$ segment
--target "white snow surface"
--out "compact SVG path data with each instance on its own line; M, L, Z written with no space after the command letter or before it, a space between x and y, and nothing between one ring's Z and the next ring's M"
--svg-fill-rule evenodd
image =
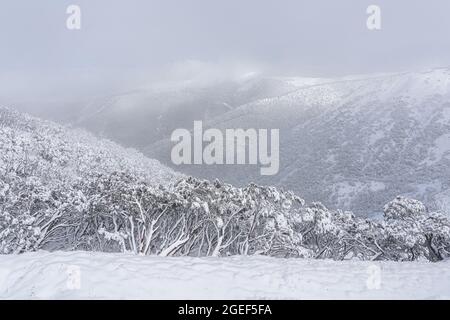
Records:
M41 252L19 255L0 255L0 299L201 299L450 299L450 260L438 263L418 262L384 262L334 261L254 257L192 258L182 257L178 258L139 256L120 254L85 252Z

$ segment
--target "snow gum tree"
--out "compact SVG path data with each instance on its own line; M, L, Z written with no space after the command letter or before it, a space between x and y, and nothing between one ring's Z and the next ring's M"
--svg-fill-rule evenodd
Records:
M384 213L385 221L383 225L385 234L384 245L386 254L390 259L397 260L416 260L424 258L431 261L437 261L441 260L449 253L450 235L450 224L448 218L441 213L436 212L428 213L425 206L420 202L416 200L403 197L398 197L387 204L384 209Z

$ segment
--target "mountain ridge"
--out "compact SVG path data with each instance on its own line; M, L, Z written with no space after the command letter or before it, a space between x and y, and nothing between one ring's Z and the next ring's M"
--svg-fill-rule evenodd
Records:
M205 122L203 127L226 128L279 128L281 137L281 169L279 175L271 178L259 177L252 168L222 167L215 166L198 168L194 166L182 166L179 170L208 179L214 175L233 184L250 181L266 184L272 184L294 190L310 201L318 200L333 208L340 207L362 213L367 209L374 210L397 193L419 198L431 206L447 206L446 196L448 188L445 178L449 178L447 172L449 147L444 136L450 131L450 72L447 67L426 72L409 72L371 78L346 80L303 87L281 96L261 99L238 107L218 117ZM167 138L146 147L145 153L169 164L170 144ZM399 175L395 180L392 175ZM439 200L435 196L444 198Z
M427 70L324 78L302 77L274 77L254 74L239 79L199 84L194 82L145 87L130 92L94 100L82 111L77 112L70 122L123 145L141 150L145 155L183 173L208 179L218 178L238 186L250 182L290 189L305 197L306 201L321 201L329 207L348 209L361 214L376 212L388 201L399 194L416 198L437 209L450 207L448 164L450 121L450 67ZM192 129L194 120L202 120L204 128L280 128L281 164L279 175L262 178L256 168L244 166L173 166L170 157L172 144L169 138L173 130L180 128Z

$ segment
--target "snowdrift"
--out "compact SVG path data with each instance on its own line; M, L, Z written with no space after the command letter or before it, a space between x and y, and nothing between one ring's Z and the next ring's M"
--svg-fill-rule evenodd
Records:
M0 299L219 299L450 299L450 261L436 263L416 262L364 262L350 261L337 262L325 260L279 259L267 257L191 258L169 258L86 252L74 252L68 253L58 252L50 253L42 251L20 255L0 255Z

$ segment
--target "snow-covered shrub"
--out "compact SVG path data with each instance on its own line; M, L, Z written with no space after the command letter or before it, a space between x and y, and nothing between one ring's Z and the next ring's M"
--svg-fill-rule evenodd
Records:
M176 252L187 241L189 234L188 223L195 219L195 214L187 215L187 203L175 193L169 192L162 187L155 188L129 175L121 173L115 173L109 176L100 176L88 185L87 195L90 200L86 217L94 232L98 232L101 240L96 249L107 250L112 250L116 247L121 251L145 255L149 254L170 255Z
M311 205L301 208L296 216L294 223L295 232L301 237L300 246L308 251L310 256L316 258L340 260L349 259L357 259L366 260L375 259L381 255L374 241L379 236L379 225L369 220L356 217L351 212L335 211L328 210L322 203L312 203Z
M385 205L384 210L384 215L385 219L402 219L413 218L418 217L426 213L426 208L424 204L417 200L399 196L392 201Z
M67 214L71 203L62 190L51 190L37 179L33 176L24 178L11 174L6 177L5 175L0 182L0 252L5 253L19 253L38 249L52 242L64 246L66 239L61 239L59 232L66 233L68 225L63 222L72 216Z
M402 198L398 198L386 206L395 204L396 210L391 210L391 214L387 215L383 224L383 236L384 234L383 249L385 258L389 260L407 260L411 261L415 260L424 259L431 261L438 261L449 255L450 241L450 222L447 217L442 214L437 212L427 213L424 205L418 201Z
M90 204L87 216L98 231L101 241L100 248L109 247L138 254L214 256L240 254L268 254L280 252L280 248L288 249L288 241L292 247L287 250L299 251L295 239L300 235L294 232L286 217L293 202L301 205L303 201L289 192L279 192L275 188L252 185L245 188L236 188L218 181L213 183L192 178L182 179L170 191L161 187L155 188L132 177L118 173L97 179L89 186L88 193Z
M289 192L284 192L272 187L264 187L251 184L244 188L238 188L217 181L213 183L192 178L180 180L173 192L179 192L195 208L199 208L205 213L203 228L196 234L199 240L198 249L200 253L213 256L239 254L285 254L292 249L298 253L298 234L294 232L292 223L288 217L295 207L303 205L303 200Z
M440 212L434 212L430 213L428 217L424 217L421 222L423 232L425 236L425 245L427 249L425 254L428 260L433 261L437 261L442 260L450 256L450 222L447 216Z

